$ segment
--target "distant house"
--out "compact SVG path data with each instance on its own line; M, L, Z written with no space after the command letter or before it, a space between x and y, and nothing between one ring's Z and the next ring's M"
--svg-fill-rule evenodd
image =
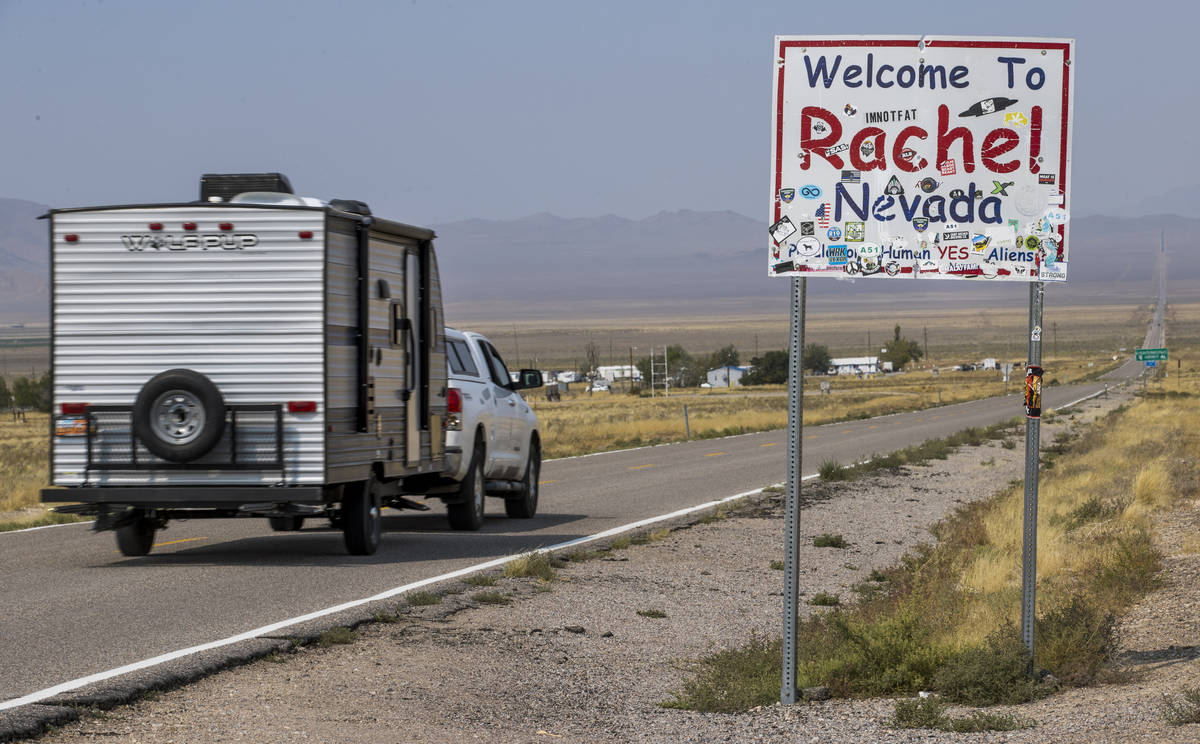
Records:
M874 374L883 371L892 371L892 362L885 362L881 365L878 357L873 356L869 357L859 357L835 358L830 360L830 370L832 374L843 375Z
M750 371L751 366L738 366L728 365L726 366L717 368L710 370L706 373L707 382L710 387L732 387L741 385L740 381L743 376Z
M986 358L982 360L982 369L987 370L993 370L997 369L997 360L994 358Z
M610 382L621 379L630 379L631 375L634 382L640 382L642 379L642 372L634 365L608 365L606 366L599 366L596 371L596 376Z

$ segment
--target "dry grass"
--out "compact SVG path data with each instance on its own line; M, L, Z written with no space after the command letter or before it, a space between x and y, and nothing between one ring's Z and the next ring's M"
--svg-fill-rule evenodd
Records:
M1080 442L1076 453L1043 477L1039 490L1039 520L1037 558L1041 607L1051 608L1066 604L1084 576L1116 572L1131 559L1130 547L1148 540L1151 514L1173 507L1179 499L1193 495L1194 479L1189 463L1200 457L1200 398L1139 401L1122 415L1102 422ZM991 628L1018 620L1018 604L1008 600L1019 595L1023 488L1015 487L990 508L979 524L981 543L963 571L961 599L969 605L966 615L972 620L955 631L957 642L979 643ZM1129 600L1129 593L1118 587L1108 587L1114 596L1105 598L1104 606L1117 611Z
M548 402L532 395L528 399L540 419L545 456L553 458L683 440L686 435L683 406L687 406L691 438L700 439L784 428L787 423L787 391L783 385L748 388L712 389L652 397L641 397L622 394L566 394L560 402ZM865 379L842 377L805 379L804 422L808 426L922 409L1004 394L1007 389L998 371L940 372L936 377L927 369L899 375L878 375ZM1070 368L1079 370L1076 380L1087 371L1105 370L1113 362L1092 356L1071 361ZM1022 382L1018 378L1007 386L1008 392L1020 392ZM831 383L831 392L823 395L819 388L822 379Z
M1050 670L1065 685L1083 685L1105 680L1114 649L1117 618L1157 585L1161 558L1153 542L1154 515L1200 495L1194 464L1200 459L1200 377L1185 368L1177 393L1149 395L1093 424L1081 437L1057 437L1042 450L1056 462L1040 478L1037 560L1038 594L1035 665ZM871 582L855 587L860 596L857 605L811 616L801 623L797 638L800 660L798 686L828 685L835 695L894 695L935 688L945 696L966 692L954 685L982 659L990 669L997 655L988 650L998 637L1023 652L1016 630L1020 621L1023 485L1017 481L990 499L968 505L932 529L939 543L919 547L890 570L871 574ZM752 637L745 646L704 658L671 705L705 710L736 709L770 703L779 692L762 681L780 678L778 640L768 653L748 654L763 645ZM998 695L1037 696L1046 690L1016 688L1029 679L1019 673L1014 680L994 674ZM711 702L718 697L736 699L740 708L718 708ZM1028 660L1011 653L1008 661L1023 670ZM1199 352L1181 349L1187 360Z
M14 516L8 513L25 511L38 506L40 489L46 486L48 477L49 422L47 413L27 413L25 422L13 421L8 411L1 411L0 416L0 515ZM23 514L18 517L24 520L30 520L42 515L38 514Z

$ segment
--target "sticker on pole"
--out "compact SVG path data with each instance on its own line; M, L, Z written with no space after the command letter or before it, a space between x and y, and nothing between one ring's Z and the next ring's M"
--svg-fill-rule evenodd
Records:
M1074 40L1067 39L971 37L814 37L780 36L776 38L773 157L768 275L775 276L853 276L900 279L950 279L995 282L1067 281ZM822 229L813 235L799 235L793 226L816 220Z
M1040 419L1042 404L1042 389L1043 367L1030 365L1027 369L1025 392L1025 405L1027 418Z

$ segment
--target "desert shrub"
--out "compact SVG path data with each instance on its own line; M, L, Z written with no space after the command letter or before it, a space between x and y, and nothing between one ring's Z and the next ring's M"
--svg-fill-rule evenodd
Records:
M991 633L982 646L971 647L952 655L934 675L934 687L946 700L973 706L1024 703L1035 698L1037 687L1031 675L1031 658L1016 629L1010 625Z
M813 543L814 547L828 547L842 549L846 549L849 545L841 534L834 534L824 533L813 538Z
M751 633L749 641L741 646L719 651L693 663L693 675L683 683L682 690L672 693L672 699L663 703L663 707L722 713L732 713L775 702L779 699L781 672L781 644L778 639L768 640Z

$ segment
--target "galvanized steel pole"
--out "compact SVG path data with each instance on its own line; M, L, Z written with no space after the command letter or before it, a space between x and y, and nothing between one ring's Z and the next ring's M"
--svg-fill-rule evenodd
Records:
M1021 628L1022 638L1032 658L1034 649L1036 566L1040 417L1026 417L1025 483L1024 490ZM1030 303L1029 322L1030 336L1027 366L1040 366L1042 358L1041 339L1041 330L1044 290L1043 283L1037 282L1030 285Z
M782 646L783 652L782 666L781 699L782 704L794 704L797 699L796 675L797 661L796 637L798 606L798 566L802 457L803 371L802 358L806 297L806 279L792 277L791 282L789 367L788 436L785 519L786 538L785 549L784 594Z

